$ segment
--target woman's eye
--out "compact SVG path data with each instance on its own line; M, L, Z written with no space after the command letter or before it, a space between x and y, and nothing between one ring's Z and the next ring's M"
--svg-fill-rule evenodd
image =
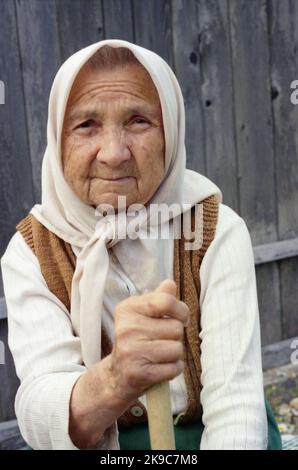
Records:
M79 128L87 128L91 127L94 123L94 121L92 120L87 120L77 126Z
M148 123L145 119L141 118L136 118L131 122L139 124L145 124L143 123L147 124Z

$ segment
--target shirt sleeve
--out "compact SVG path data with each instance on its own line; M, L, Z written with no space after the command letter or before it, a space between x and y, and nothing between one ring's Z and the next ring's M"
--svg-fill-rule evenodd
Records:
M86 370L82 360L80 338L74 335L68 310L59 299L50 292L41 273L38 260L19 232L17 231L10 241L1 262L4 290L8 315L8 344L13 356L17 374L21 382L15 401L15 409L21 433L26 442L34 449L47 450L74 450L78 449L73 443L68 433L69 419L69 406L72 389L76 381Z
M268 429L264 397L261 352L260 327L253 250L249 233L245 221L227 206L221 204L215 237L205 255L200 269L201 287L200 301L201 311L201 346L202 384L201 401L203 409L203 423L205 427L202 436L200 449L267 449Z

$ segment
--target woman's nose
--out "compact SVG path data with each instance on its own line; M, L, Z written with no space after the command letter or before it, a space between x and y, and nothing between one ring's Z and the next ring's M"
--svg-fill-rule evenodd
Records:
M103 135L100 136L99 148L96 157L99 162L104 163L110 166L118 166L131 158L131 154L126 141L125 137L121 131L117 131L113 131L107 132Z

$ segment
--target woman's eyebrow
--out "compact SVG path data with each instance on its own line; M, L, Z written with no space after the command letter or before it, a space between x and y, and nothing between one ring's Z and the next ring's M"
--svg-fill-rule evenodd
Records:
M71 111L68 118L69 122L83 121L87 119L97 119L102 117L103 113L99 106L91 109L89 108ZM122 109L123 115L132 114L144 114L149 116L153 118L158 115L156 108L147 104L132 104L134 105L127 106Z

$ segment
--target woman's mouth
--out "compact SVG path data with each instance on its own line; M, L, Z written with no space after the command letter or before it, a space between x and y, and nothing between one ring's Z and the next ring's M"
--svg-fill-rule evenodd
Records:
M98 177L94 177L91 179L99 179L103 181L107 182L110 184L114 184L118 183L123 184L130 182L135 178L131 176L126 176L125 177L121 177L113 178L115 177L108 178Z

